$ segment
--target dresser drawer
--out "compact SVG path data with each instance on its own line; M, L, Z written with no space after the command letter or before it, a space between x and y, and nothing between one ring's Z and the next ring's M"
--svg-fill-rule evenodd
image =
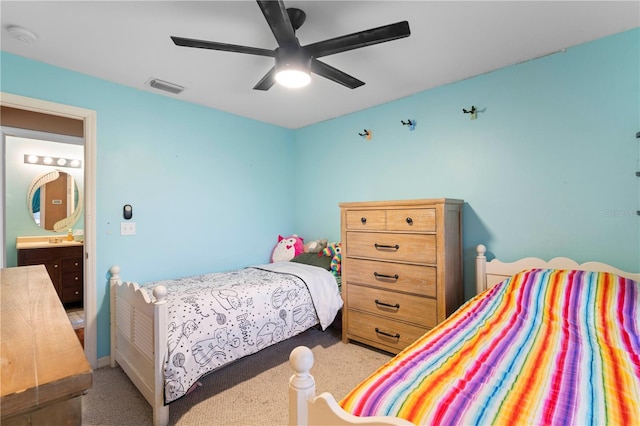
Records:
M348 286L347 303L350 309L355 309L365 311L372 314L381 315L391 319L412 323L425 327L432 327L437 324L436 305L435 299L421 297L379 289L354 285Z
M346 256L351 257L362 257L385 260L396 261L402 261L429 264L436 264L436 236L431 234L404 234L382 233L352 232L347 232L346 251Z
M413 265L348 258L348 278L351 283L363 284L381 287L392 290L411 293L435 298L436 294L437 276L435 267Z
M386 226L386 210L352 210L346 212L346 225L347 229L368 230L385 230Z
M436 214L435 209L431 208L432 209L411 209L391 210L387 211L386 224L386 230L393 231L436 232Z
M372 344L377 345L383 345L392 348L396 351L400 351L423 335L429 329L415 326L368 314L361 312L349 310L347 322L347 329L350 337L356 337L367 340Z

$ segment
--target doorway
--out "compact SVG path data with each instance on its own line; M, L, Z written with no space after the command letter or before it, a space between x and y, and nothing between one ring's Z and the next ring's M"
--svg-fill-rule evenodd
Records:
M84 293L83 302L85 319L84 338L84 346L85 354L92 368L97 368L97 329L96 318L97 314L96 291L96 229L95 206L96 142L96 112L91 110L1 92L0 97L0 106L54 116L71 118L82 121L84 136L84 262ZM0 240L2 244L0 251L0 259L4 268L6 264L6 246L7 230L5 201L6 187L6 178L4 173L0 173L2 194L0 205L2 212L2 226L0 226ZM3 127L2 144L2 162L4 170L6 165L5 149L5 130Z

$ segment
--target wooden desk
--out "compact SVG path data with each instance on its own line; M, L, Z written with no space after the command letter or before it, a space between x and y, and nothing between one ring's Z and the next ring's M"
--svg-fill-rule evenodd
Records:
M43 265L0 269L0 297L1 301L0 326L0 423L4 426L27 425L80 425L82 421L81 405L82 395L92 384L92 371L48 274Z

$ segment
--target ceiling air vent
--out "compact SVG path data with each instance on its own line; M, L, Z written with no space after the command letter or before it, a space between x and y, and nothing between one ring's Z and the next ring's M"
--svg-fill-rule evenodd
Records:
M153 78L149 80L149 85L154 88L175 94L181 93L184 89L184 87L179 85L158 79Z

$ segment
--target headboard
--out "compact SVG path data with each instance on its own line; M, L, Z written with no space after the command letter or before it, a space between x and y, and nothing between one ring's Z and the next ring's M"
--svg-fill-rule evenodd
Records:
M483 244L479 244L476 248L477 253L476 262L476 295L509 277L525 269L537 268L570 269L588 271L597 271L613 273L636 281L640 281L640 273L632 273L623 271L610 265L599 262L588 262L580 264L571 259L563 257L559 257L552 259L548 262L538 258L530 257L507 263L501 261L497 259L487 262L485 254L487 249Z

